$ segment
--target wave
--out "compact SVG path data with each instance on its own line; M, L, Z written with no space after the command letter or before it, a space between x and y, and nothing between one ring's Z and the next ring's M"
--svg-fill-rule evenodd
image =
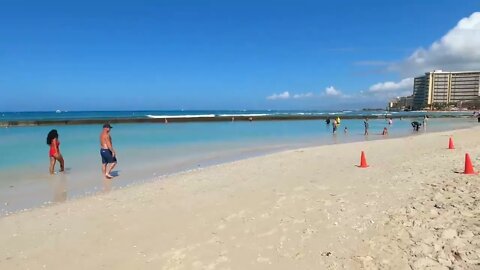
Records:
M260 116L264 116L275 115L273 114L221 114L217 116L222 117L238 117L236 116L240 117L244 116L247 117Z
M213 114L206 114L204 115L146 115L147 117L156 119L173 118L212 118L216 116Z
M388 116L393 114L390 113L375 113L377 114L373 113L375 114L371 114L369 115L376 116Z

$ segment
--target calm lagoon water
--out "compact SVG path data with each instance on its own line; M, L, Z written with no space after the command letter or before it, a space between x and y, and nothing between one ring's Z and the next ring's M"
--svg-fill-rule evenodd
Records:
M363 120L343 120L336 135L332 135L331 125L327 127L323 120L292 121L224 122L196 123L149 124L117 124L112 130L113 143L118 155L119 162L116 171L117 177L112 180L104 180L100 171L99 136L102 126L88 125L50 127L52 126L0 128L0 208L0 215L26 208L36 207L46 203L63 201L67 199L105 191L150 180L160 176L257 155L301 147L376 139L385 139L380 134L385 126L389 128L389 138L414 134L410 125L411 119L395 119L393 125L389 126L386 120L370 120L370 133L368 137L363 136ZM55 127L60 135L60 148L66 162L67 173L62 174L48 175L48 147L45 142L47 132ZM463 118L433 118L428 121L427 129L419 133L439 131L470 127L477 124L473 119ZM348 126L348 134L343 132L345 126Z

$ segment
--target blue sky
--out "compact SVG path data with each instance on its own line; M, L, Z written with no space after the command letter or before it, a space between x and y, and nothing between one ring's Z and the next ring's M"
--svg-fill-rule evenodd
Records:
M384 107L389 97L411 92L411 78L431 69L469 69L478 67L469 55L455 55L457 62L442 56L443 52L454 51L465 37L480 33L479 16L474 16L480 5L474 1L467 0L447 1L441 0L365 1L105 1L93 2L0 0L0 111L73 110L196 109L346 109L368 107ZM449 31L464 33L464 27L454 30L462 19L467 19L469 35L454 35L454 40L448 38ZM437 50L431 47L436 41L443 50ZM419 65L416 56L421 55L424 64Z

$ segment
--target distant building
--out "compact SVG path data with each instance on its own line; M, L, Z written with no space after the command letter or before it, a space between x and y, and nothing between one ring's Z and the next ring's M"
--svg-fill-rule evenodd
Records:
M480 94L480 71L450 72L446 72L439 70L426 73L424 76L414 78L413 101L412 107L414 110L425 109L432 109L445 108L451 105L455 105L464 103L468 104L479 100Z
M402 97L398 97L390 101L389 104L388 109L390 110L397 111L410 110L412 109L413 101L413 94L412 96Z

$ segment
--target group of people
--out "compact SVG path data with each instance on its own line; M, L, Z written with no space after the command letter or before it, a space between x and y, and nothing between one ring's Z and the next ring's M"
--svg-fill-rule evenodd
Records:
M428 117L426 114L423 119L422 123L415 121L411 122L411 124L413 128L413 130L418 132L420 127L423 125L425 129L428 119ZM333 123L330 118L325 119L327 126L332 122L333 134L336 134L337 129L340 124L340 118L338 117L333 119ZM364 124L364 135L369 135L369 130L370 126L369 123L369 119L370 118L366 117L363 122ZM391 117L386 117L386 120L389 126L393 124L393 118ZM388 135L388 129L385 125L381 134L382 135ZM348 129L346 126L344 129L344 133L348 133ZM478 114L479 120L480 118L480 111Z
M369 135L369 120L367 116L364 120L364 135ZM385 136L388 135L388 131L387 127L384 127L382 131L381 135ZM387 119L388 125L392 125L393 124L393 120L391 117Z
M111 174L113 169L117 163L117 156L112 144L110 132L112 128L111 124L105 123L100 136L100 153L102 164L102 172L107 179L114 178ZM50 146L49 155L50 160L49 173L54 174L55 166L58 160L60 166L60 172L65 172L65 162L60 150L60 144L58 130L52 129L47 136L46 143ZM333 118L333 122L329 117L325 121L328 126L332 121L333 133L335 135L341 122L340 117ZM426 126L429 116L425 115L422 123L415 121L411 122L414 131L419 131L420 126ZM364 135L369 135L369 120L368 117L364 119ZM382 135L388 135L388 130L385 126L381 134ZM386 119L389 125L393 125L393 120L391 117ZM348 127L344 126L344 134L348 133ZM480 123L480 111L477 115Z
M333 123L332 120L329 118L328 117L325 121L327 126L332 122L333 135L334 133L335 135L337 130L340 123L340 117L337 117L333 119ZM369 121L368 117L364 119L364 135L368 135L369 133ZM385 126L382 132L382 135L388 135L388 130ZM393 124L393 119L391 118L388 119L388 124L391 125ZM344 132L345 134L348 133L348 128L346 125L344 128Z
M113 147L112 140L110 133L112 126L106 122L103 126L102 131L100 135L100 153L102 164L102 172L105 178L109 179L113 178L112 173L113 168L117 165L117 156L115 151ZM49 152L50 164L49 170L50 174L54 174L55 167L57 160L60 164L60 172L65 172L65 164L64 159L60 151L60 144L58 131L55 129L53 129L48 133L46 141L50 148Z

